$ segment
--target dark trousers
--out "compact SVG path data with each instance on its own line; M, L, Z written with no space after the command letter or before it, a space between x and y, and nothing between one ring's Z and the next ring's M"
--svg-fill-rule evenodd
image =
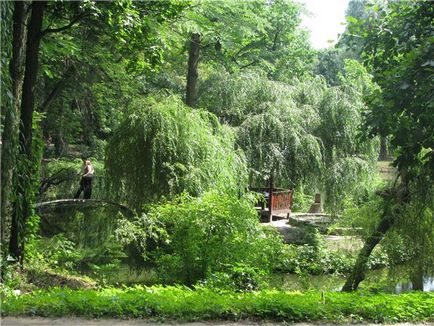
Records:
M80 182L80 186L74 197L75 199L79 198L80 195L83 190L84 193L84 199L89 199L91 198L92 190L92 178L90 177L82 177L81 181Z

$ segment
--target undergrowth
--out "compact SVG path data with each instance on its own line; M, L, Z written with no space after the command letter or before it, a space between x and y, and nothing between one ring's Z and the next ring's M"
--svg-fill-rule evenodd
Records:
M434 320L434 293L416 292L398 295L386 294L375 294L364 292L344 293L264 291L243 293L227 291L216 291L204 288L191 289L183 286L158 286L148 287L137 286L123 289L108 288L97 290L86 289L76 290L55 288L49 291L41 290L19 296L9 295L4 296L2 302L2 315L66 316L70 315L87 317L148 318L159 320L174 320L185 321L222 319L235 320L250 318L261 320L269 320L295 322L304 321L351 322L393 322Z

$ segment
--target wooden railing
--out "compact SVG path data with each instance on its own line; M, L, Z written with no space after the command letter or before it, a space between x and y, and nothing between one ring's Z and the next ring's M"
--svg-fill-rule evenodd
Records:
M272 192L271 201L271 214L274 215L290 214L291 212L292 200L292 191L290 190L279 190Z
M264 201L259 203L260 207L261 220L266 221L271 221L274 216L280 216L289 217L291 213L292 199L292 191L288 189L272 188L252 188L249 190L260 193L264 195Z

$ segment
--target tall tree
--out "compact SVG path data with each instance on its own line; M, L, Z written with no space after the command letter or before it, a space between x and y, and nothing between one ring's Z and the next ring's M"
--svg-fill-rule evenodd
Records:
M17 1L13 3L13 9L12 19L8 19L6 10L9 3L4 2L1 4L2 8L2 24L9 21L12 25L12 39L5 37L3 33L11 32L7 25L2 26L2 95L5 94L10 94L10 102L6 98L2 98L2 129L1 138L2 140L1 151L1 235L2 245L9 240L9 234L11 219L11 200L13 200L14 194L13 172L17 150L20 121L20 115L21 99L24 76L25 48L27 40L27 25L30 14L28 1ZM3 60L8 60L7 51L5 51L9 46L8 41L11 42L11 49L9 67L9 74L3 68L8 65ZM3 83L9 75L10 77L10 83Z
M13 206L9 251L11 255L16 258L22 258L23 254L23 241L25 226L27 220L31 213L32 205L33 180L34 174L33 163L35 160L33 156L32 145L32 135L35 88L39 65L39 49L44 11L47 2L42 1L40 2L32 2L30 20L27 29L28 35L25 50L26 53L24 77L22 89L20 117L20 131L18 155L19 162L16 167L16 172L18 176L17 185L17 190L21 195L21 199L15 199Z
M208 2L198 1L187 14L187 21L180 29L182 34L187 34L189 39L188 48L188 57L186 97L186 102L196 104L198 94L197 83L199 71L197 67L199 60L233 72L254 67L258 67L266 71L270 78L282 80L289 79L303 75L306 71L306 64L313 59L313 53L307 41L306 34L299 26L300 22L300 6L289 0L280 0L268 1L260 0L236 2L225 0L216 2Z
M353 271L343 288L344 291L355 290L364 278L367 259L375 247L391 229L396 229L402 234L408 233L401 225L411 217L412 223L404 223L414 233L407 245L412 247L415 253L413 265L423 271L434 264L432 260L427 263L434 244L433 202L434 154L433 67L432 55L434 48L432 37L434 30L434 8L429 0L415 2L391 2L375 8L379 17L368 18L369 30L366 23L354 21L348 31L364 40L362 58L383 90L373 98L371 110L367 112L366 123L371 135L389 136L391 143L397 150L394 163L398 170L399 180L396 185L380 193L384 199L384 207L376 229L367 239L359 255ZM420 248L429 248L430 254L422 253Z
M14 40L17 50L13 53L18 53L11 62L11 69L12 77L16 79L16 85L22 85L19 73L23 73L22 86L17 87L15 108L20 107L19 123L15 124L19 129L19 145L16 152L10 156L10 162L15 162L16 167L15 171L16 179L12 186L16 189L17 196L13 197L12 208L12 216L9 249L12 256L22 259L24 250L25 226L33 208L35 186L34 182L39 176L39 159L32 148L36 143L33 138L33 128L35 124L34 113L38 108L45 110L53 101L73 71L66 65L62 78L43 99L37 87L38 77L40 70L40 47L43 37L55 33L62 33L69 32L74 25L94 22L93 28L108 29L116 48L123 54L134 51L135 59L130 58L128 66L144 69L150 69L159 59L159 47L149 45L157 42L150 28L154 24L159 24L176 15L185 5L184 1L170 3L154 1L150 2L125 2L101 3L97 4L90 2L57 2L33 1L28 6L28 10L23 10L20 3L16 3L16 36ZM28 24L23 23L27 12L30 16ZM2 169L2 173L10 173L10 163L7 169ZM14 69L22 63L22 69ZM65 44L65 37L59 42ZM24 26L24 31L17 30ZM44 20L45 13L48 18ZM24 37L27 31L28 37ZM112 32L116 29L118 33Z
M319 77L308 79L303 82L296 81L291 85L267 79L267 73L255 71L244 71L237 73L215 72L202 84L203 94L198 105L216 114L221 121L235 127L237 132L237 144L245 151L250 171L250 185L262 187L273 171L277 186L300 189L302 187L324 191L327 195L327 208L336 211L340 210L346 194L351 192L354 199L370 188L376 157L377 141L362 141L358 136L363 111L367 109L363 98L373 91L375 87L362 65L354 61L347 61L340 87L328 87L323 78Z

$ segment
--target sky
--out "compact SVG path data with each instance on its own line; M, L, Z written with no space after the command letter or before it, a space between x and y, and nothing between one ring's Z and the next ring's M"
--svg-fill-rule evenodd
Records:
M310 18L304 14L302 16L302 26L311 31L310 39L313 47L317 49L320 49L328 47L334 44L337 40L338 34L344 32L345 26L341 24L345 22L345 11L348 4L348 0L299 0L296 2L305 3L306 7L311 14ZM328 40L333 40L333 43L329 43Z

